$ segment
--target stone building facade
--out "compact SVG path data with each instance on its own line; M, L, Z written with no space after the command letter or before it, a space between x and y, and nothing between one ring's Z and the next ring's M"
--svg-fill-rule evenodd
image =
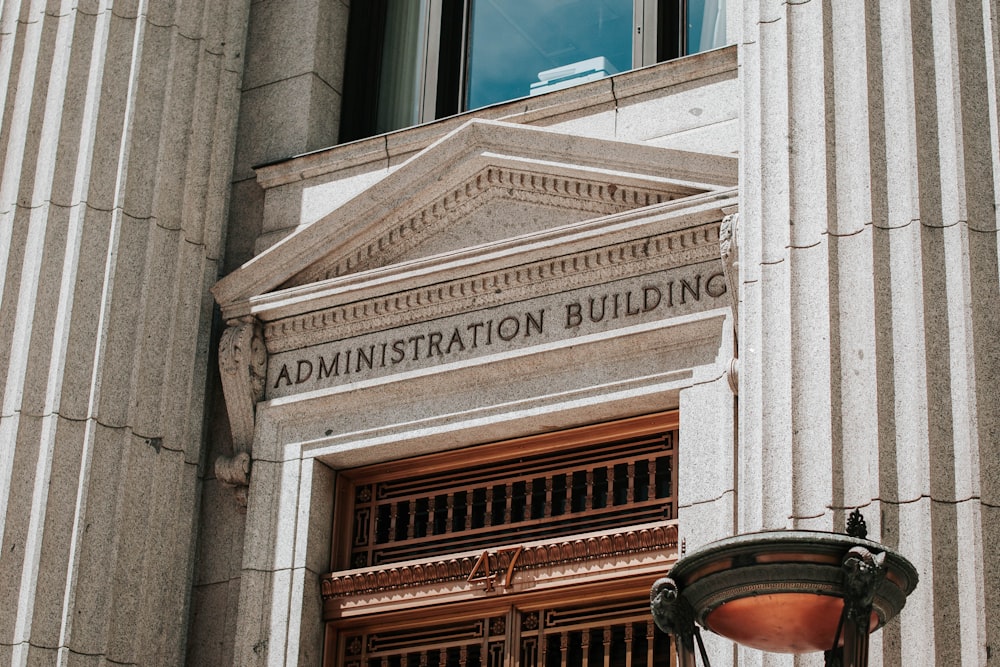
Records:
M0 664L315 665L355 660L351 643L384 627L424 629L426 620L486 618L481 645L511 664L548 645L529 619L567 617L574 595L592 606L646 588L684 550L736 533L785 528L839 530L851 509L861 508L872 536L913 560L921 581L900 617L873 637L874 665L988 665L1000 653L1000 344L1000 110L1000 9L995 2L727 2L723 47L350 142L340 143L351 8L345 0L25 0L0 3L0 397ZM713 665L821 665L822 658L767 655L709 637ZM364 490L441 479L383 509ZM581 524L559 524L580 502Z

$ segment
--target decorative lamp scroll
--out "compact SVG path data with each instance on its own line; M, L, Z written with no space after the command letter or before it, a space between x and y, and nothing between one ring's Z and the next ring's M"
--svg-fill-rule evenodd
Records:
M253 317L227 328L222 334L219 351L219 365L225 401L231 429L233 457L220 456L215 463L216 476L222 482L236 487L237 499L241 506L246 506L246 494L251 472L256 403L263 399L266 377L267 355L260 323Z
M814 531L787 530L740 535L715 542L677 562L666 577L654 583L651 593L651 610L658 627L674 636L680 666L694 667L694 640L698 642L703 664L710 664L700 640L699 626L749 647L772 652L795 653L824 652L828 667L865 667L868 663L868 636L898 614L917 583L917 572L904 556L860 536ZM865 525L859 513L850 519L853 533Z

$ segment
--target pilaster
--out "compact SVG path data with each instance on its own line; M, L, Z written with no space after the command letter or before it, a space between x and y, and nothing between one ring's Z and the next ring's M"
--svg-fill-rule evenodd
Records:
M983 665L1000 632L994 543L999 528L987 518L996 502L995 444L1000 422L995 384L1000 368L995 342L1000 336L996 208L998 178L996 8L987 3L923 2L780 3L767 0L744 3L741 56L745 114L740 195L744 236L740 347L740 530L791 527L837 528L850 508L865 506L876 538L914 559L922 580L898 622L872 644L873 664Z

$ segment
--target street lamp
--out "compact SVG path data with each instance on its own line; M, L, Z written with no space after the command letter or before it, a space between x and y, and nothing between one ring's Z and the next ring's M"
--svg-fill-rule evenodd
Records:
M825 651L827 667L867 667L869 635L899 613L918 581L917 572L907 558L867 538L863 516L856 509L850 516L847 534L799 530L780 530L741 535L714 542L678 561L665 578L656 581L651 591L651 611L660 629L673 635L680 667L695 667L695 644L706 667L710 664L700 637L700 626L743 645L767 651L798 654Z

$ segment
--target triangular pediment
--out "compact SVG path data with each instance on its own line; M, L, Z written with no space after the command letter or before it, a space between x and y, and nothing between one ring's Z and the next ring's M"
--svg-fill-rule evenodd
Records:
M707 192L735 187L738 171L735 158L664 149L648 145L574 136L525 125L473 120L452 132L405 162L386 177L308 226L302 227L219 282L213 290L223 308L280 289L306 285L341 276L450 253Z

